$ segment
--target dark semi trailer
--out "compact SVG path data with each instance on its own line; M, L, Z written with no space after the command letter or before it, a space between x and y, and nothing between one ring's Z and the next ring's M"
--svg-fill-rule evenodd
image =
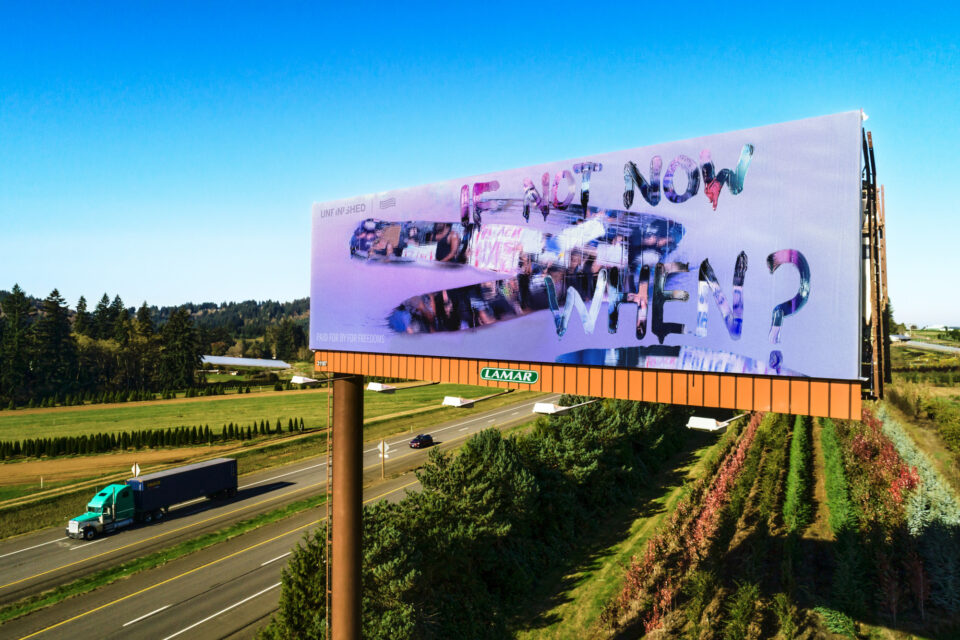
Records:
M128 479L125 484L111 484L96 494L88 504L84 514L69 521L66 532L68 536L75 538L93 539L99 534L117 530L138 521L146 522L161 519L172 505L200 498L228 498L237 493L237 460L228 458L219 458Z

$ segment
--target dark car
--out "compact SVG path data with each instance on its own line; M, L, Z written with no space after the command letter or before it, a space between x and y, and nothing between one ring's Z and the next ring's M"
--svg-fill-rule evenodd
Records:
M428 434L420 434L410 441L410 448L423 448L431 446L434 444L432 436Z

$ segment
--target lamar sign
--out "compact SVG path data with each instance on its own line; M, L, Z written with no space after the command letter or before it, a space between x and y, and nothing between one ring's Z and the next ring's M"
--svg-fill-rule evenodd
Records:
M533 384L537 382L539 378L539 374L535 371L531 370L505 369L497 368L483 368L480 373L480 377L485 380Z

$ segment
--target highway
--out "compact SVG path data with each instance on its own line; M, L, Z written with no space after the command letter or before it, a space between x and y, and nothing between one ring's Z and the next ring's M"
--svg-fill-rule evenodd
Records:
M133 633L140 638L205 638L250 637L258 622L276 608L281 571L291 548L324 514L322 507L278 522L90 593L2 625L2 637L113 637ZM224 504L203 502L172 510L170 520L118 533L92 542L75 541L64 537L62 531L20 538L0 548L0 595L6 602L72 578L169 545L294 500L322 491L326 473L323 460L315 460L242 478L239 497ZM408 449L409 435L390 439L391 455L386 465L387 482L379 482L380 468L376 443L369 443L364 452L365 476L365 500L399 499L416 484L414 475L397 475L421 465L428 452ZM429 430L441 449L457 447L467 436L490 426L507 427L529 419L535 401L555 401L558 395L533 399L439 425Z
M908 342L896 343L903 346L935 351L951 353L960 353L960 348L950 346L912 340Z

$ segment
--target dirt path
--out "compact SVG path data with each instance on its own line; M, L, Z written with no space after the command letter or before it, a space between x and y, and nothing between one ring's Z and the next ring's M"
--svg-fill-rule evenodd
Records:
M813 499L816 507L813 520L804 532L801 538L824 541L834 541L834 536L829 521L829 507L827 503L825 480L825 460L821 440L822 427L818 419L814 419L811 432L811 444L813 451Z

